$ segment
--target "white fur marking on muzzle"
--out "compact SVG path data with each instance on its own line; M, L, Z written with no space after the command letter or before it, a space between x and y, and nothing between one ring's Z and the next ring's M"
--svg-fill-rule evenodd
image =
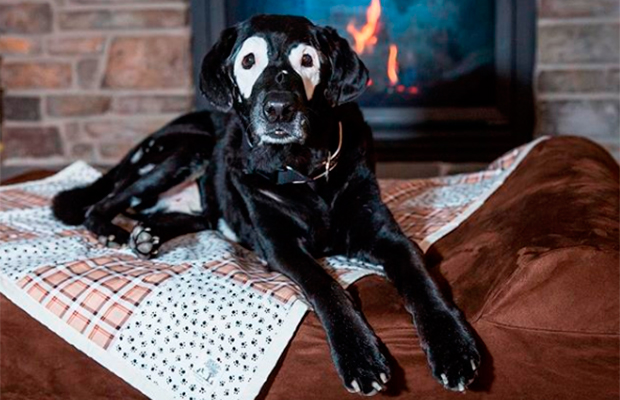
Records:
M313 95L314 90L320 82L320 59L317 50L312 46L305 44L299 44L292 49L289 54L289 61L294 70L301 76L308 101L311 100ZM306 54L312 58L312 66L308 67L302 65L302 59Z
M252 92L254 85L261 74L268 64L268 45L264 38L253 36L244 41L234 60L233 74L240 92L245 99L249 98ZM247 69L243 67L243 58L251 54L254 56L254 62L252 66Z

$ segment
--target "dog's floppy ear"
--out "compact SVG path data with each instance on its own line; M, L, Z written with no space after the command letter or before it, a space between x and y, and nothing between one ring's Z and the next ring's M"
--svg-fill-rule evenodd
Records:
M234 87L229 73L226 61L232 51L237 38L237 27L231 27L222 31L219 40L205 56L202 63L200 77L200 89L202 93L213 108L219 111L226 112L230 111L233 105L233 93Z
M331 65L331 73L324 93L327 100L333 107L353 100L363 93L367 85L369 77L368 70L346 40L340 36L334 28L329 27L319 28L318 38L323 54L328 58Z

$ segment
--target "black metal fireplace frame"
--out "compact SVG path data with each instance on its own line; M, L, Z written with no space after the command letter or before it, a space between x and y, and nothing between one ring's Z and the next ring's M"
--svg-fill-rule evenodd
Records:
M536 0L496 0L496 104L492 107L470 108L428 108L418 107L396 108L364 108L364 115L373 129L377 156L380 161L448 161L453 162L476 161L490 161L511 148L530 140L533 134L534 120L533 72L534 68L536 35ZM191 0L193 40L192 44L194 76L198 76L202 58L217 39L221 31L231 19L236 0ZM200 92L196 90L196 108L203 108L205 104Z

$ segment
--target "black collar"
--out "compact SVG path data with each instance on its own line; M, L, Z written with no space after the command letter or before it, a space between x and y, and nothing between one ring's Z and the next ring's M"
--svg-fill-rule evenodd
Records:
M322 172L314 176L307 176L287 165L283 169L269 173L259 172L259 174L277 185L292 184L304 184L314 182L324 177L327 182L329 179L329 173L337 167L343 140L342 122L338 121L339 131L339 137L338 146L333 154L329 150L327 158L321 165L325 168ZM248 138L248 146L253 147Z

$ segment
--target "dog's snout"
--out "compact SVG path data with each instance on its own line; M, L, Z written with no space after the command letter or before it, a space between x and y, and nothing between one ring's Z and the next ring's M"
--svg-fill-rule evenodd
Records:
M263 110L266 118L269 122L290 122L292 119L296 110L294 99L290 94L284 93L272 93L266 97Z

